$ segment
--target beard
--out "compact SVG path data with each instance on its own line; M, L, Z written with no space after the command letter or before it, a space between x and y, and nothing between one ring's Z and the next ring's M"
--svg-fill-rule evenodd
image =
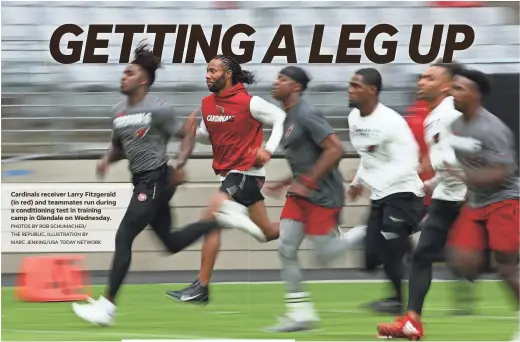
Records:
M211 92L215 93L221 91L224 87L226 82L225 79L224 75L222 75L219 79L215 80L212 84L208 86L208 90Z
M349 100L348 107L351 108L355 108L359 109L359 104L356 102L350 102Z

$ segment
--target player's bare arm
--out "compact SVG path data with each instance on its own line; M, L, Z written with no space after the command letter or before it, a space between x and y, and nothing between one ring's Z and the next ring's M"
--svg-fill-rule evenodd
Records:
M105 156L106 160L109 164L119 161L126 158L126 156L119 140L114 138L111 143L109 149L109 150Z
M195 143L196 135L196 131L195 112L193 112L181 128L177 131L176 136L177 138L181 139L181 144L179 152L176 159L176 168L182 168L186 164L187 160L192 153Z
M344 153L343 146L338 136L333 133L325 138L320 145L323 151L318 161L317 162L308 173L299 177L297 182L293 182L291 186L291 191L296 190L297 192L302 185L306 188L315 188L319 182L323 179L323 177L338 165Z

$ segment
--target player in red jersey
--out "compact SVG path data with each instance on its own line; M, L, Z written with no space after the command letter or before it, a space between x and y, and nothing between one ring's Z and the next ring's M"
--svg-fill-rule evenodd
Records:
M270 159L272 154L277 148L283 136L283 126L286 115L281 108L257 96L250 95L244 87L244 84L252 84L255 80L253 74L241 68L240 64L230 56L218 55L207 65L206 83L212 94L203 99L201 109L203 119L197 131L197 142L211 144L213 151L213 168L216 175L220 176L222 183L219 196L224 196L233 200L238 212L242 212L244 217L250 217L249 225L242 228L259 241L265 242L277 239L279 235L279 225L271 222L268 216L261 191L266 175L264 166ZM220 246L220 234L207 234L202 250L201 268L198 279L186 288L176 291L168 291L166 295L178 301L202 304L207 304L209 300L209 281ZM263 148L263 127L265 123L274 126L269 139Z
M427 101L421 100L417 100L409 109L407 115L405 115L405 119L409 125L419 145L420 151L420 166L421 166L419 175L422 181L424 182L431 179L435 176L435 172L433 171L429 157L428 147L424 138L424 121L430 112ZM424 199L426 207L428 206L431 200L431 196L427 194Z

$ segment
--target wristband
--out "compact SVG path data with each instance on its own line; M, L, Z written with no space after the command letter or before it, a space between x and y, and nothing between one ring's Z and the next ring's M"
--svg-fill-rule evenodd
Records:
M308 177L304 176L300 176L298 179L299 182L309 188L315 189L319 189L318 188L317 184Z

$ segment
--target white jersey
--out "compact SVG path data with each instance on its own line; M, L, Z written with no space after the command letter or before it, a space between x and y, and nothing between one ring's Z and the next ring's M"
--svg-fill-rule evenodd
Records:
M418 174L419 162L419 147L410 128L404 118L397 112L379 103L371 114L363 117L358 109L353 109L348 118L351 143L360 157L360 164L352 185L362 183L370 188L372 200L380 199L396 193L411 192L420 197L424 196L423 184Z
M450 127L451 123L462 115L461 113L454 108L453 97L446 97L425 119L424 124L425 140L428 145L430 159L435 176L432 182L435 187L432 195L432 199L451 201L461 201L465 198L467 187L462 181L448 173L444 165L445 162L450 164L454 170L461 169L456 159L454 151L450 143L450 139L452 136Z

